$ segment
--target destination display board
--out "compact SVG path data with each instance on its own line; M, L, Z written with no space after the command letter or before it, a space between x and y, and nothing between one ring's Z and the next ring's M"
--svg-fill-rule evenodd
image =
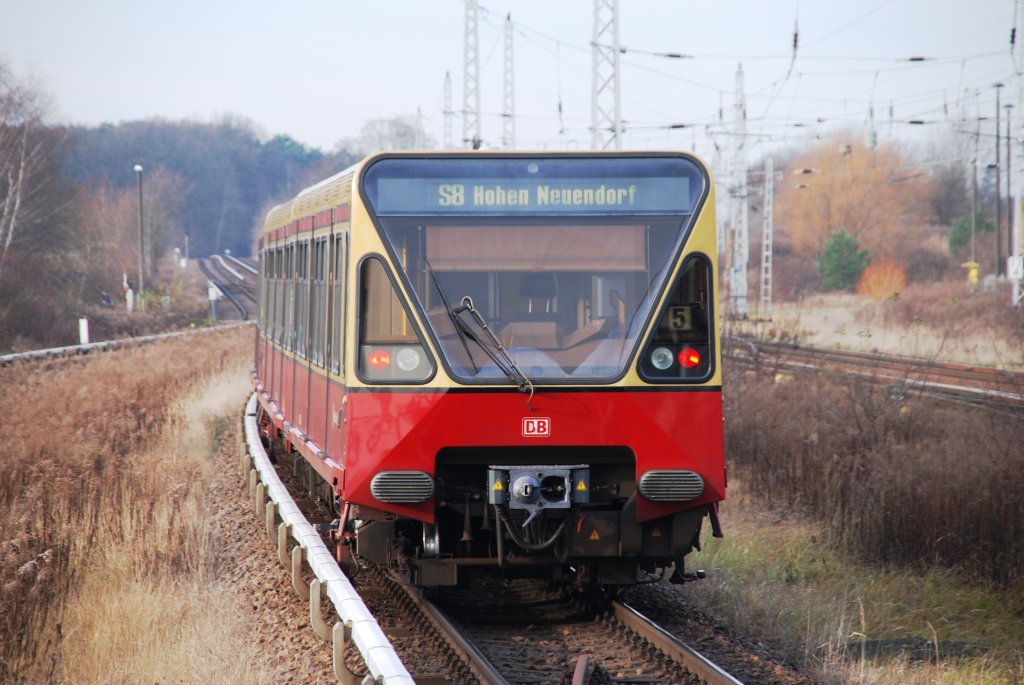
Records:
M378 215L499 214L505 215L568 214L687 214L692 212L696 193L690 189L696 185L698 189L704 185L695 166L686 159L674 159L664 175L630 175L630 164L610 165L608 159L578 159L573 169L563 160L551 165L549 160L511 164L504 160L490 170L485 163L460 164L464 160L431 160L422 168L408 160L385 159L370 168L364 183L370 204ZM469 175L467 171L480 171L488 175Z

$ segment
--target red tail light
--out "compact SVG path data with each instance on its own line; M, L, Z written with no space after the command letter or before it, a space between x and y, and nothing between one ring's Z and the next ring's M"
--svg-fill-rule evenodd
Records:
M389 367L391 363L391 358L389 353L384 350L375 350L370 353L368 361L371 367L377 369L383 369Z
M678 355L678 359L681 366L687 369L691 369L697 367L701 362L701 355L695 348L683 348Z

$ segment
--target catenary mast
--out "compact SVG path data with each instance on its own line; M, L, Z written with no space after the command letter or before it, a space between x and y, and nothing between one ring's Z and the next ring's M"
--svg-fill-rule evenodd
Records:
M596 150L621 149L621 134L622 130L620 96L619 57L620 51L618 25L618 0L594 0L593 11L591 124L592 140L591 147Z
M510 14L508 14L504 26L504 54L503 105L503 132L502 143L504 149L512 149L516 148L515 137L515 105L514 82L514 63L513 42L514 30Z
M747 299L747 269L749 254L746 124L746 114L743 70L740 64L736 76L736 89L734 109L734 121L733 142L734 146L733 167L732 258L730 280L731 316L738 318L746 318L748 314Z
M482 143L480 112L481 108L481 97L479 79L479 26L478 21L479 9L477 0L465 0L464 72L463 103L463 144L472 149L478 149Z

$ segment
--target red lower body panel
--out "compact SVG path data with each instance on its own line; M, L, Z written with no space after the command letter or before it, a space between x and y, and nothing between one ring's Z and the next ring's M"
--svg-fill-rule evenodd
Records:
M471 392L365 391L350 393L345 439L346 482L341 496L351 502L381 508L370 493L370 481L379 470L419 470L434 475L436 456L441 449L450 447L623 446L635 454L637 478L651 469L687 469L700 474L706 487L698 499L684 503L655 503L638 498L637 520L645 521L698 505L724 500L725 492L721 393L716 389L687 391L641 391L621 390L579 391L539 390L527 406L527 395L515 392ZM386 508L426 521L433 521L434 501L418 505L392 505Z

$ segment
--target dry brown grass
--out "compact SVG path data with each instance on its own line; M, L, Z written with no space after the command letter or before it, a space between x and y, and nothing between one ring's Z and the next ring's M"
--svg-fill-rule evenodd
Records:
M686 587L696 605L751 638L772 646L776 653L799 664L818 682L839 685L877 683L964 685L1018 683L1024 676L1024 475L1024 416L978 410L903 397L888 386L831 375L750 374L728 369L725 383L727 462L730 468L730 494L722 509L726 539L711 541L687 563L709 570L709 580Z
M958 568L976 577L1011 585L1024 583L1024 449L1024 417L1018 412L990 412L920 399L907 399L898 389L870 378L833 377L826 372L815 376L759 376L737 373L731 375L726 393L728 462L754 495L771 504L795 507L827 523L832 541L882 563L921 564Z
M975 332L984 332L993 339L1010 341L1019 346L1024 340L1024 309L1010 306L1011 296L1008 282L999 283L994 291L970 293L963 281L947 282L910 285L901 291L898 298L891 298L874 310L864 309L864 317L868 322L885 326L924 327L953 341Z
M194 638L209 629L230 630L234 618L206 573L211 555L206 536L203 491L210 474L209 420L223 416L227 408L193 403L229 378L234 412L244 398L251 329L237 329L72 360L16 366L0 371L0 393L8 402L9 433L0 470L0 681L133 682L192 679L245 682L261 679L251 673L234 673L238 661L212 647L217 642ZM222 607L222 619L211 624L209 608ZM201 406L202 418L185 411Z
M994 291L970 293L964 280L910 285L903 290L887 292L881 300L847 294L814 295L797 302L776 302L770 321L732 321L726 323L726 334L750 336L820 347L877 352L966 364L974 364L1013 369L1024 369L1024 307L1012 307L1009 283L998 283Z
M802 672L823 685L1015 685L1024 679L1024 597L1018 592L965 582L960 573L941 569L885 567L824 543L824 527L784 509L769 510L756 498L745 496L743 483L732 479L730 497L721 509L727 537L707 540L703 550L687 561L694 568L706 568L708 579L683 587L691 603L740 634L771 647L774 654L799 665Z

